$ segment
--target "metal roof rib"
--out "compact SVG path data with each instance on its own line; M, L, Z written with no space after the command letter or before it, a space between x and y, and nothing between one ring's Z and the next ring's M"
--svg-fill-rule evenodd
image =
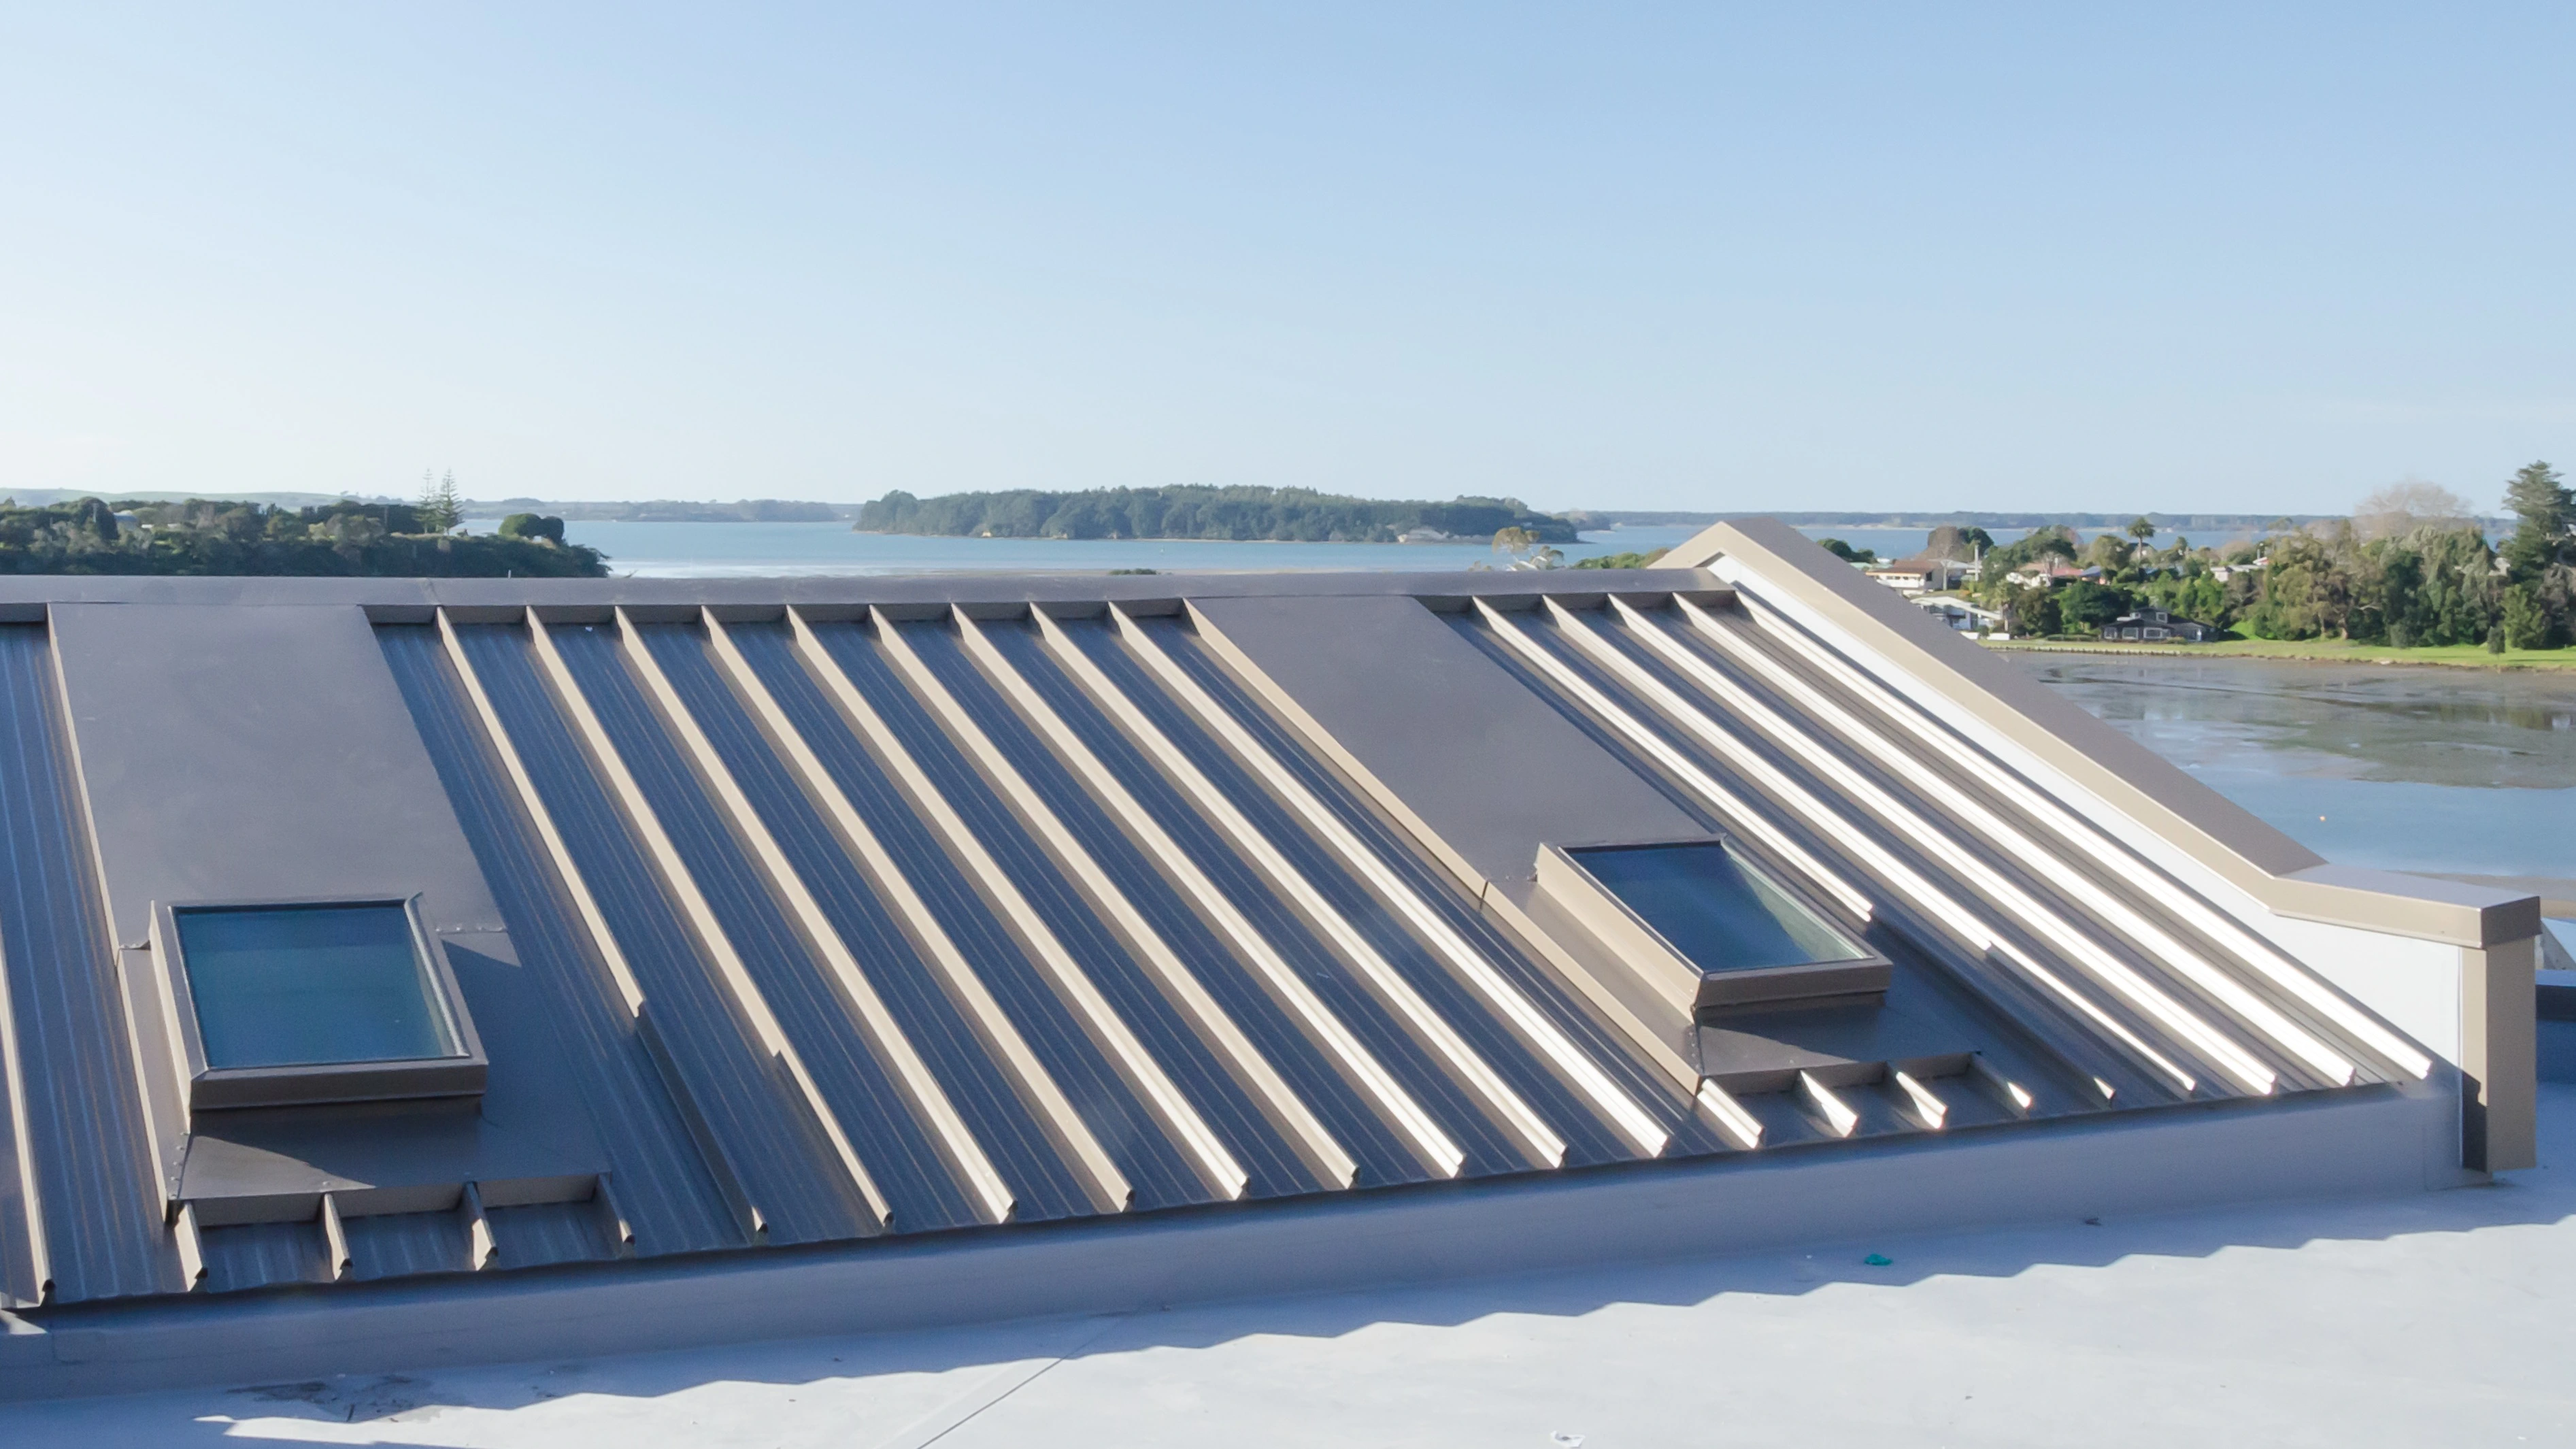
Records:
M1889 690L1846 689L1840 692L1909 734L1920 744L2105 869L2149 874L2169 887L2163 898L2186 922L2340 1030L2419 1080L2431 1070L2432 1058L2318 980L2309 971L2130 848L2105 833L1934 718ZM1822 644L1748 595L1738 594L1740 615L1768 640L1827 673L1852 671ZM1747 665L1781 677L1785 688L1795 678L1735 634L1736 627L1694 601L1680 600L1676 605L1698 634L1745 659ZM1911 758L1890 743L1890 755Z
M1101 911L1114 923L1169 999L1299 1153L1321 1182L1348 1188L1358 1166L1181 959L1171 944L1110 876L1106 868L1023 780L1016 790L1027 798L1022 807ZM1117 788L1107 771L1010 660L994 647L981 624L961 612L955 619L968 652L1095 795Z
M1113 607L1110 612L1125 638L1167 689L1225 742L1379 895L1519 1034L1527 1045L1572 1087L1643 1156L1660 1156L1672 1136L1582 1052L1418 893L1362 842L1257 739L1209 696L1129 614Z
M1867 725L1782 672L1763 668L1770 662L1720 633L1709 636L1848 746L1862 751L2012 860L2045 879L2182 976L2283 1049L2304 1060L2333 1086L2352 1082L2355 1064L2303 1029L2089 877L2057 861L2023 833L1905 753ZM1620 601L1612 604L1633 637L1722 699L1740 690L1652 620ZM1820 749L1809 731L1789 722L1784 713L1765 704L1743 711L1782 742L1803 753ZM1855 774L1850 777L1853 794L1875 801L1886 793ZM1973 859L1974 846L1934 831L1964 857ZM2059 926L2072 933L2078 929L2060 916ZM1905 814L1921 820L1921 812L1898 805Z
M176 1276L149 1147L150 1132L125 1028L116 961L102 906L47 630L39 625L0 625L0 966L0 1062L7 1070L7 1171L19 1181L0 1201L14 1198L24 1224L9 1224L0 1208L0 1233L17 1245L0 1253L13 1293L75 1301L166 1291Z
M1013 1196L1012 1221L1054 1218L1094 1212L1093 1189L1063 1150L1012 1060L999 1050L971 995L982 988L967 960L999 929L982 902L962 880L937 833L864 737L865 726L838 702L785 623L727 625L727 641L794 732L791 758L822 772L823 787L808 783L809 803L818 801L828 821L814 822L821 835L804 842L802 857L820 901L847 935L871 943L865 962L889 1010L902 1023Z
M883 1229L892 1215L888 1203L743 958L661 816L636 778L635 772L543 620L532 609L527 625L536 657L636 833L669 894L724 987L765 1050L792 1084L793 1093L829 1144L833 1160L866 1209L873 1226Z
M971 1189L988 1222L1008 1221L1013 1207L1012 1193L870 980L855 951L826 913L815 892L746 803L745 828L830 967L857 1024L887 1063L947 1156L952 1171ZM896 892L916 928L937 936L943 948L954 953L884 852L749 665L723 624L710 613L703 620L712 651L738 696L746 701L774 744L795 768L811 798L834 814L853 847L869 858L872 869Z
M2197 1080L2054 970L2040 963L1871 837L1823 805L1766 760L1723 731L1712 728L1704 738L1714 751L1784 800L1824 836L1969 945L1976 954L1998 953L2048 990L2061 1003L2188 1096L2197 1088ZM1494 631L1537 670L1608 722L1619 733L1714 804L1732 823L1797 859L1813 859L1734 792L1726 788L1522 630L1518 624L1479 601L1477 607ZM1837 894L1866 901L1855 889L1828 874L1823 882ZM1671 693L1646 677L1642 693ZM1675 714L1687 722L1691 712L1675 698Z
M1226 1200L1242 1196L1249 1175L1113 1008L1055 932L989 852L969 834L959 844L971 871L1030 949L1108 1060L1118 1069L1174 1139L1187 1149L1207 1186ZM892 624L880 616L877 629L890 657L995 788L1064 866L1090 887L1096 899L1117 899L1098 868L981 726ZM961 619L958 627L971 632L973 622Z
M2279 1078L2272 1068L1994 868L1977 852L1964 848L1917 811L1835 757L1762 700L1684 653L1671 661L1697 685L1715 697L1732 720L1747 721L1809 770L1835 785L1847 801L1928 853L1939 855L1991 905L2001 908L2175 1035L2194 1044L2254 1094L2269 1094ZM1548 607L1560 631L1722 753L1740 745L1713 713L1647 673L1597 632L1592 620L1550 601ZM1829 809L1811 792L1798 788L1819 814ZM2349 1078L2350 1064L2336 1059L2344 1080ZM1637 635L1651 643L1670 644L1659 636Z
M707 804L745 848L708 866L733 876L732 897L768 895L784 916L760 912L758 900L733 899L731 921L742 921L744 962L798 1044L845 1130L891 1180L879 1184L893 1207L889 1225L906 1229L1002 1219L987 1202L971 1209L959 1198L978 1172L990 1180L991 1167L955 1118L953 1107L858 970L855 959L754 801L776 804L774 760L705 654L694 624L638 625L620 611L618 632L627 663L699 774ZM934 1122L952 1125L962 1140L942 1140ZM707 841L698 841L700 858L714 857Z
M1127 900L1150 912L1157 935L1187 955L1184 966L1204 974L1203 985L1262 1047L1355 1162L1351 1183L1409 1181L1426 1166L1438 1177L1456 1175L1464 1153L1386 1066L1315 991L1272 938L1212 876L1227 848L1211 835L1186 847L1170 829L1209 830L1089 697L1065 675L1041 639L1024 628L978 629L980 643L1004 659L1045 708L1044 729L1091 797L1091 807L1070 817L1088 834L1090 853L1117 879ZM1139 790L1167 796L1164 815L1145 803Z
M490 882L521 961L544 986L586 1106L601 1128L615 1177L642 1212L641 1251L651 1253L729 1245L740 1229L711 1168L672 1097L675 1088L641 1040L637 996L629 998L603 953L615 949L613 939L593 938L577 879L566 879L561 862L569 857L547 843L552 821L531 813L541 808L520 762L488 712L474 703L445 637L433 626L380 626L376 634L458 818Z
M1070 673L1150 752L1236 844L1328 938L1400 1020L1478 1099L1498 1123L1510 1131L1534 1163L1549 1168L1563 1164L1567 1145L1421 995L1245 814L1078 648L1058 647Z
M1131 1204L1135 1191L972 965L961 956L940 964L954 966L949 986L986 1037L987 1048L1009 1067L1026 1100L1066 1161L1075 1166L1098 1212L1122 1212ZM951 852L981 851L972 831L802 616L791 611L789 616L807 664L860 731L872 753L883 762Z
M528 777L567 851L560 867L567 882L579 881L599 908L602 927L628 971L618 990L632 990L637 1033L745 1239L764 1242L783 1219L797 1236L824 1227L821 1222L800 1222L814 1181L808 1133L794 1130L792 1116L778 1110L792 1089L702 955L696 934L675 911L669 888L636 839L628 815L599 775L604 767L565 716L566 706L533 657L536 644L523 626L476 626L452 632L494 710L498 727L528 767Z
M1455 1176L1464 1165L1466 1153L1322 1001L1273 946L1204 874L1125 787L1103 770L1107 800L1135 834L1149 843L1157 856L1243 952L1261 968L1265 980L1409 1138L1425 1164L1440 1176ZM1041 613L1037 621L1056 658L1093 704L1126 729L1129 738L1157 760L1202 813L1214 818L1213 804L1222 804L1214 789L1182 760L1178 771L1168 769L1178 754L1115 689L1083 677L1080 650L1062 638L1061 627Z

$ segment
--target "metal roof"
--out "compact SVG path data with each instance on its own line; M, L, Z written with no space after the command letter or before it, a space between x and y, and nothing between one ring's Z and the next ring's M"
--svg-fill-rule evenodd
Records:
M2423 1078L2433 1058L2170 865L2170 853L1917 696L1758 578L1669 569L1619 577L1046 579L617 585L256 588L108 591L91 580L0 626L0 945L7 967L0 1263L13 1302L60 1304L965 1231L1750 1153ZM190 1154L214 1113L173 1114L132 904L172 870L267 879L306 854L432 858L454 837L463 881L432 901L494 1061L475 1152L540 1164L434 1191L314 1160L322 1188L256 1206L191 1199ZM1884 1004L1705 1017L1661 998L1536 881L1539 848L1680 836L1725 837L1894 964ZM226 798L222 837L158 843L136 766L158 740L195 781L310 757ZM191 650L303 651L260 686L82 655L184 626ZM419 761L428 813L384 826L335 786ZM270 711L229 756L196 738L231 688Z

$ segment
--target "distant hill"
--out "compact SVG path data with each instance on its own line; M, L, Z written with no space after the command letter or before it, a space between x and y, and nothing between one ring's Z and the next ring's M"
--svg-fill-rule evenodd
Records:
M899 489L862 506L856 525L858 531L969 537L1393 542L1402 535L1426 530L1463 540L1484 541L1506 527L1525 529L1537 542L1575 543L1577 530L1564 518L1537 512L1516 499L1463 497L1445 502L1365 499L1306 490L1253 487L1180 486L1067 492L1028 490L964 493L921 499Z

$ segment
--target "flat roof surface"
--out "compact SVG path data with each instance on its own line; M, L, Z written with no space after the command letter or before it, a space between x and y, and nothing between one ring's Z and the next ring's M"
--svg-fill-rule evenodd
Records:
M2046 1445L2561 1444L2576 1434L2576 1383L2565 1374L2566 1311L2576 1280L2576 1085L2542 1085L2539 1167L2481 1187L2388 1200L2282 1204L1868 1243L1538 1277L932 1333L758 1344L678 1353L6 1407L1 1420L20 1443L159 1446L231 1440L442 1446L830 1445L840 1449L1046 1445L1467 1445L1872 1444Z

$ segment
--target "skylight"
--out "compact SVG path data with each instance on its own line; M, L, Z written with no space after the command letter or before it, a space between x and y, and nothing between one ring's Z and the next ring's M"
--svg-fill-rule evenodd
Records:
M1745 866L1722 842L1707 842L1580 850L1575 856L1594 878L1702 972L1729 972L1858 959L1869 955L1757 871Z
M178 934L208 1068L217 1069L431 1059L458 1055L456 1042L416 951L409 915L399 904L348 905L186 910L177 913Z
M451 977L434 961L408 903L396 899L286 903L196 904L166 908L161 939L170 947L170 983L179 995L194 1107L233 1107L469 1094L482 1089L485 1064Z

